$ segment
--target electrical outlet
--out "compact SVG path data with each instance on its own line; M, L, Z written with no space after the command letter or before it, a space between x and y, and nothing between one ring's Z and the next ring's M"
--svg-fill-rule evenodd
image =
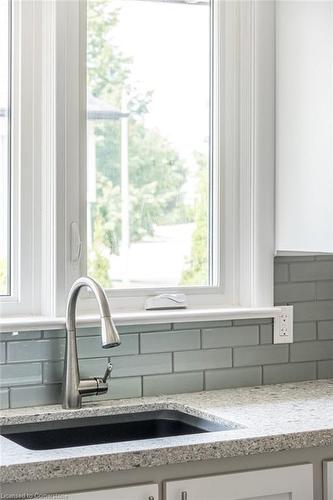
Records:
M293 343L293 306L280 306L281 312L274 319L274 329L273 340L274 344L289 343Z

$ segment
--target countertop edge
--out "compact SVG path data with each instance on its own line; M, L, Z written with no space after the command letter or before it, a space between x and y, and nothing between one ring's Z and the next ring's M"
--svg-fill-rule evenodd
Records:
M333 445L333 428L300 432L245 438L234 439L227 441L222 441L182 445L144 450L116 453L99 454L88 456L38 462L29 462L24 464L2 465L0 469L0 482L5 483L21 482L36 480L58 479L76 475L80 476L103 472L113 472L128 471L140 468L149 468L167 465L235 457L279 452L284 451L327 446ZM130 464L128 459L131 454Z

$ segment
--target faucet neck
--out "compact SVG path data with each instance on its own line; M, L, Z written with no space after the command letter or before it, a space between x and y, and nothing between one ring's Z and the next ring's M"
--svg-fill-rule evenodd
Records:
M100 315L102 317L109 317L111 316L109 307L107 299L104 291L96 281L91 278L87 277L82 277L75 281L71 288L69 292L68 297L66 316L66 327L68 331L72 331L76 329L75 321L76 311L76 306L78 297L80 290L84 287L88 287L93 293L96 298L99 309Z
M107 385L106 380L96 377L82 381L80 379L76 338L76 306L79 293L82 287L86 286L91 289L96 298L99 308L101 320L101 328L102 346L107 348L119 345L120 339L117 331L113 323L107 299L104 291L100 285L92 279L87 277L81 277L71 287L68 297L66 316L66 344L63 385L63 408L69 408L73 409L81 407L82 396L105 393L107 390Z
M78 359L76 337L76 329L70 330L66 329L66 340L65 355L64 366L63 389L63 398L62 407L68 409L76 409L81 407L82 399L78 389L80 382L80 377Z

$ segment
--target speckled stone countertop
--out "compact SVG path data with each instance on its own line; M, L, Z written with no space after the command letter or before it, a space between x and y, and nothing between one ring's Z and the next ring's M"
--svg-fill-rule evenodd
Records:
M89 403L79 410L63 410L59 405L11 410L5 410L0 413L0 426L62 420L73 418L117 414L158 409L176 409L212 420L235 424L231 430L183 436L117 443L85 446L43 451L34 451L26 449L1 435L0 440L1 451L0 480L4 482L27 481L88 474L98 472L128 470L139 467L154 467L168 464L246 455L275 452L283 450L333 445L333 379L325 380L247 388L232 389L170 396Z

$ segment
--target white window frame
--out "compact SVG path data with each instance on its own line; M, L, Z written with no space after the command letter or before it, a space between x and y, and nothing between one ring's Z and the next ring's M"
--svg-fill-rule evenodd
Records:
M114 310L123 312L143 310L145 299L150 296L168 292L185 292L189 303L189 308L234 306L253 307L273 306L274 208L274 2L254 2L225 2L214 0L213 59L214 88L213 101L217 111L213 115L213 187L214 211L219 214L219 223L214 226L214 267L217 286L151 288L107 291ZM95 310L94 299L86 295L82 311L91 312ZM81 227L81 233L85 239L85 211L79 211L82 219L73 221ZM82 29L81 47L85 47L86 32ZM84 27L84 5L82 4L81 21ZM76 185L82 185L85 192L84 181L77 179ZM83 140L82 159L85 154L85 144ZM272 69L267 78L266 67ZM85 51L81 50L81 57L85 59ZM81 95L85 96L85 88L81 88ZM224 95L220 89L226 89ZM86 257L83 252L83 264Z
M11 98L11 140L10 191L11 205L10 209L11 261L11 295L0 297L0 316L23 315L39 314L40 310L40 274L39 269L40 247L40 226L39 222L40 188L38 178L38 168L36 144L36 138L38 134L39 120L35 118L39 108L34 105L38 92L37 80L36 76L39 69L36 59L35 47L38 34L35 30L37 17L33 2L16 0L12 4L12 23Z
M54 0L41 2L14 0L31 18L21 37L21 51L27 51L25 64L19 64L20 81L24 80L26 86L21 99L25 118L20 127L21 140L20 157L13 163L28 164L29 168L19 168L14 193L14 218L16 222L12 245L17 272L16 282L21 285L20 301L1 305L1 315L12 316L23 314L55 318L64 316L66 296L71 283L85 272L83 266L86 250L83 244L81 259L77 258L80 242L70 233L74 223L84 241L86 208L84 204L86 147L85 94L86 90L85 67L86 22L84 1ZM218 111L214 117L214 164L220 167L215 173L214 192L215 200L219 199L220 223L216 231L215 245L220 257L216 266L220 287L184 287L193 316L202 309L229 308L229 317L240 317L239 308L248 310L247 317L273 316L274 198L274 42L275 3L251 0L247 2L214 0L214 48L214 101ZM136 319L142 314L145 297L164 291L164 289L114 290L109 294L112 311L125 319L127 314L137 312ZM97 309L94 301L88 294L81 302L83 314L93 314ZM173 312L158 316L172 322ZM34 193L33 203L29 197L29 189ZM152 322L157 322L155 314L151 313ZM143 317L149 323L149 312ZM20 269L29 269L25 276Z

